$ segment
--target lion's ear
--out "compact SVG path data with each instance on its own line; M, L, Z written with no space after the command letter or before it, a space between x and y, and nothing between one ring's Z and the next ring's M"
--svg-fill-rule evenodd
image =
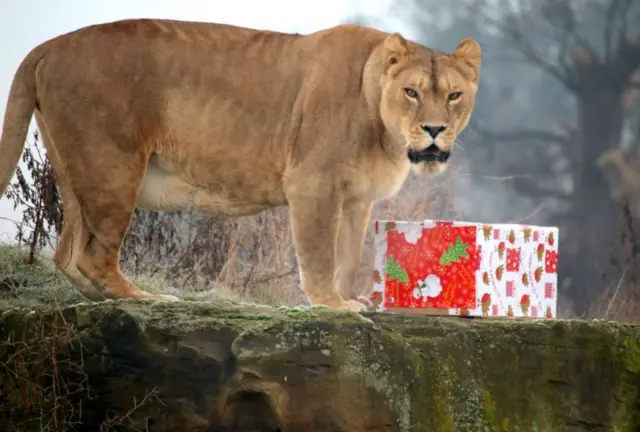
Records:
M454 57L466 63L472 70L474 74L474 79L477 79L479 75L481 64L481 48L479 43L474 40L469 38L465 38L457 46L453 54Z
M388 64L394 64L398 62L400 58L406 55L408 51L408 47L407 42L399 33L395 33L387 36L384 42L384 46L387 53L387 57L386 59Z

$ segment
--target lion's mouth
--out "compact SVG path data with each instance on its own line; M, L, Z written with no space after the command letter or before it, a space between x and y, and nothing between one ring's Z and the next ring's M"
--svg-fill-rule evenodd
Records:
M434 143L428 147L422 150L416 150L409 147L408 153L408 157L410 162L416 164L422 162L433 162L446 163L450 156L450 152L441 151Z

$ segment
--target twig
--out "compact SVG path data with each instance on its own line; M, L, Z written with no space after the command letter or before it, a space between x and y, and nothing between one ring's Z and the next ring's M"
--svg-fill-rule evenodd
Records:
M538 213L544 208L544 205L545 204L541 203L532 211L523 217L517 218L508 223L520 223L526 220L531 219L534 215Z
M616 288L612 297L603 315L605 319L608 317L611 307L614 303L619 291L627 271L629 264L628 262L625 266Z
M133 406L125 413L119 416L115 416L107 419L100 425L100 432L106 432L111 428L118 425L122 425L125 420L131 420L131 415L147 403L148 400L152 398L157 400L162 404L166 406L158 397L158 393L157 388L154 387L151 391L146 394L139 403L134 396L133 401Z

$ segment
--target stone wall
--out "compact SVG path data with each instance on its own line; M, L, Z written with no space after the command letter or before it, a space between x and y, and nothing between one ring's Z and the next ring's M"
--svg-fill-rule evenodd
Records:
M95 431L104 430L194 431L553 431L640 431L640 326L598 321L520 321L342 312L325 308L293 309L219 303L118 301L78 305L56 310L5 309L0 319L0 430L40 430L43 425L69 430Z

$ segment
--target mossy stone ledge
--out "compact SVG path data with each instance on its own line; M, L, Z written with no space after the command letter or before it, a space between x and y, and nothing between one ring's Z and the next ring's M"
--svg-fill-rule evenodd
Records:
M4 309L0 316L0 430L39 430L43 424L74 422L72 430L225 431L533 431L640 431L640 326L605 321L473 319L369 313L359 314L325 308L280 308L224 302L205 303L195 302L108 301L99 303L83 303L59 309ZM65 406L52 418L45 413Z

